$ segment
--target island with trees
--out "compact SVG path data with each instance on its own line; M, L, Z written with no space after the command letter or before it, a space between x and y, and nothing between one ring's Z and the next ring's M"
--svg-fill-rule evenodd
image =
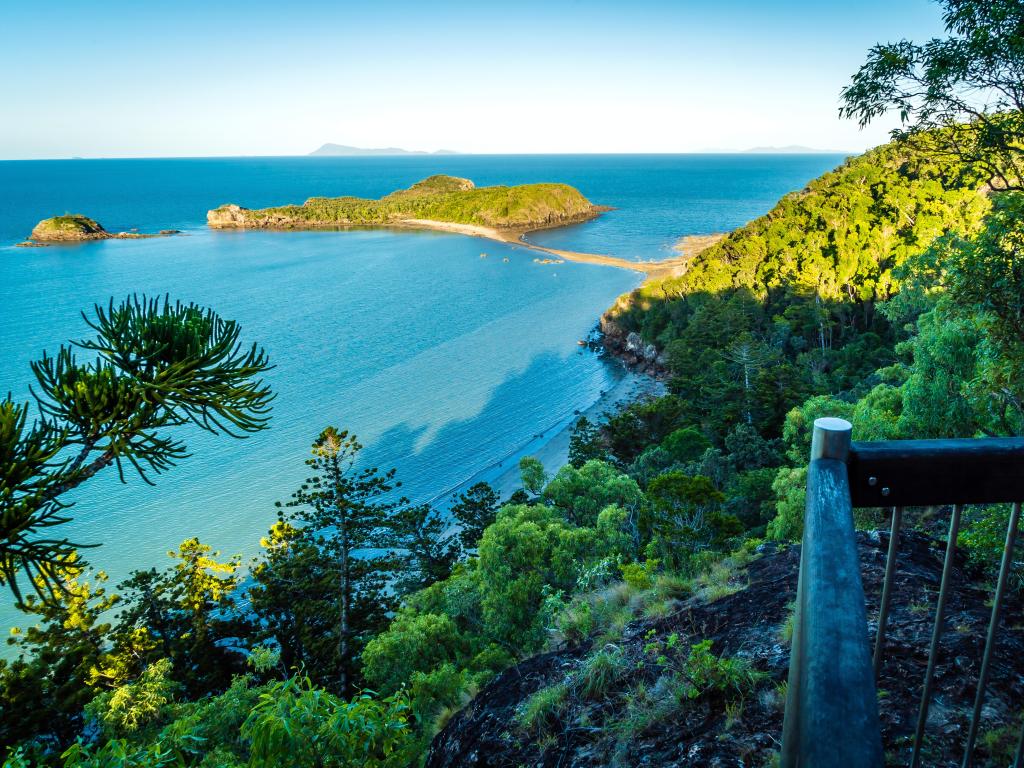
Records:
M427 228L434 224L471 225L500 230L528 231L590 220L607 208L594 205L573 187L564 184L544 183L509 186L476 187L472 180L444 175L435 175L376 200L353 197L313 197L301 205L289 205L253 210L226 204L207 213L208 225L214 228L269 228L292 229L335 228L362 226L398 226Z
M71 243L110 239L135 239L179 234L177 230L165 230L152 234L146 234L134 232L110 232L94 219L81 214L64 214L40 221L33 229L28 240L19 245L26 246L48 245L58 243Z
M384 227L441 231L484 238L523 247L570 261L611 266L660 277L673 273L686 259L681 257L649 261L637 261L608 255L576 252L545 247L524 240L527 233L591 220L611 208L593 204L576 189L562 183L541 183L510 186L476 187L472 180L446 175L435 175L376 200L353 197L311 198L301 205L290 205L254 210L227 203L207 213L207 225L215 229L345 229L359 227Z

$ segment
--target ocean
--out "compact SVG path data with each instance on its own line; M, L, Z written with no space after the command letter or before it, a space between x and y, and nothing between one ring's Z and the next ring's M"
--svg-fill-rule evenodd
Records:
M148 486L132 475L124 485L112 469L73 492L73 522L59 530L76 541L103 544L86 555L116 583L135 568L167 565L166 552L194 535L228 555L255 556L260 537L275 520L274 501L285 501L304 477L310 444L327 424L358 434L367 464L396 470L404 494L414 501L441 500L485 467L506 466L538 439L564 425L624 375L619 366L577 343L591 332L601 312L640 282L639 274L598 265L534 263L536 252L455 234L378 230L335 232L217 232L205 228L205 211L228 201L251 207L300 202L311 196L380 196L437 172L463 176L481 185L557 181L577 186L592 202L615 208L592 222L530 235L540 245L642 260L668 257L678 237L730 230L768 211L780 197L843 161L838 155L679 155L457 156L10 161L0 162L0 391L27 400L31 360L89 332L81 313L136 292L198 302L240 323L243 341L263 345L275 367L266 378L277 393L270 428L245 440L178 428L192 455ZM41 248L16 248L40 219L67 212L87 214L111 231L180 229L180 236L140 240L114 240ZM0 595L0 627L22 621L6 595Z

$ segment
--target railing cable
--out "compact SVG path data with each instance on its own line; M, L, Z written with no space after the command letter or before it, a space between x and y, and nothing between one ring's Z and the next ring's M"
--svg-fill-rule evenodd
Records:
M893 507L891 526L883 589L879 611L878 624L873 656L873 670L876 682L880 673L891 599L891 593L894 580L903 510L903 507Z
M975 743L990 670L990 664L998 630L1001 609L1010 571L1013 565L1013 556L1022 504L1016 501L1012 506L992 610L975 699L962 766L967 768L971 765L973 749Z
M962 505L955 505L952 512L939 593L937 599L934 623L927 668L916 728L911 763L911 768L916 768L920 763L921 750L931 701L934 679L941 639L943 633L945 614L962 512Z

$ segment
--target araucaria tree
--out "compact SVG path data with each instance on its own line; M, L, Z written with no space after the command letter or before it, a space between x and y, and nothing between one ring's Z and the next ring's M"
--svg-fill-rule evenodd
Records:
M943 0L945 23L951 37L917 44L907 40L873 46L866 61L842 93L841 115L856 119L863 126L890 111L898 111L903 128L894 131L894 139L913 139L933 155L950 154L965 164L965 170L979 174L996 189L1024 190L1024 5L1018 0Z
M395 557L386 550L392 517L405 501L389 497L396 486L393 470L382 474L375 468L358 468L356 459L362 447L350 433L327 427L316 440L307 463L313 473L280 509L280 521L270 535L268 557L253 570L258 586L253 592L253 607L271 633L293 659L301 658L315 670L320 681L346 695L352 691L359 653L369 638L384 627L392 601L387 586L396 567ZM315 634L304 631L303 625L311 619L331 624ZM312 597L317 605L307 605Z
M61 346L55 357L45 354L30 365L36 379L32 389L38 419L29 422L30 403L15 403L9 395L0 402L0 580L21 600L18 577L21 573L44 599L62 583L61 570L81 568L84 562L72 558L81 545L47 532L70 519L65 494L112 465L124 481L126 465L146 482L188 455L185 444L166 433L172 428L192 424L210 432L241 436L265 428L273 395L259 376L271 367L262 348L242 346L238 324L198 305L141 297L95 308L95 319L84 318L97 336ZM81 363L75 350L85 351L91 359Z

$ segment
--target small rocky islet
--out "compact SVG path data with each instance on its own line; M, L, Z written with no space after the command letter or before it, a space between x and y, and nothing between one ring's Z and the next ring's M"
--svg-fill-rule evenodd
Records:
M139 239L179 234L179 230L162 230L156 233L119 232L115 233L108 231L96 220L81 214L65 214L42 220L34 227L26 241L17 244L21 247L40 247L54 244L71 243L110 239Z

